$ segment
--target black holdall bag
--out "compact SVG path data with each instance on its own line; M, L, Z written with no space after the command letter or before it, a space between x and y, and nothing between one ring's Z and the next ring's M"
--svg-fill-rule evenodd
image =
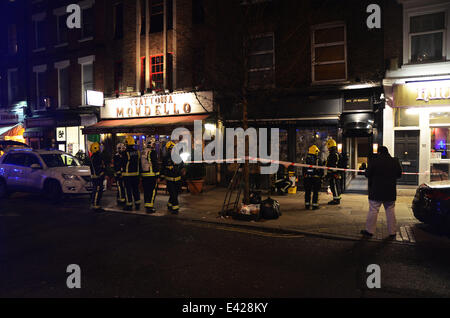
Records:
M260 212L261 216L261 218L266 219L277 219L281 216L281 212L279 202L276 200L274 200L269 197L269 198L261 202Z

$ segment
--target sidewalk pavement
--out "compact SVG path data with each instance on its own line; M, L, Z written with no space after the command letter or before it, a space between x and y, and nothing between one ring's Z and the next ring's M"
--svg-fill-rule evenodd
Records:
M212 188L199 195L192 195L188 193L180 195L181 210L177 218L226 225L257 228L262 230L295 233L303 233L327 237L334 237L344 239L361 239L360 230L364 229L367 214L369 207L367 195L357 194L343 194L340 206L328 206L327 203L332 197L321 192L319 202L321 206L319 210L304 210L304 192L285 196L275 196L271 197L280 202L282 215L278 220L244 221L235 220L230 217L223 218L219 216L227 189L221 188ZM422 224L414 218L411 206L413 196L399 196L396 205L396 216L398 225L397 242L416 244L418 236L420 241L438 238L433 234L424 232ZM109 191L104 194L103 205L106 211L147 215L142 203L140 211L125 212L116 203L114 191ZM379 214L376 234L374 235L373 240L381 240L388 237L386 219L383 206ZM166 207L168 195L158 193L155 206L157 213L149 216L171 216ZM264 200L268 195L263 195ZM446 237L438 239L446 239L450 242Z

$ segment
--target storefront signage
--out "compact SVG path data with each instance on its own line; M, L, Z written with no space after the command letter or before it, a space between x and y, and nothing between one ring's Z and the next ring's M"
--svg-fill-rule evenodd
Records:
M155 117L164 116L185 115L211 112L213 110L212 103L212 92L199 92L197 93L184 93L165 95L146 95L138 97L110 99L105 100L105 107L101 108L101 119L124 118Z
M87 105L92 106L99 106L99 107L103 106L104 96L103 92L88 90L86 92L86 101Z
M19 118L18 114L5 112L1 112L0 115L0 124L10 124L17 123L19 122Z
M356 97L352 98L345 98L344 101L344 111L356 111L361 110L368 111L372 111L372 101L371 97Z
M66 128L64 127L60 127L62 128L57 128L56 131L56 136L58 142L62 141L62 142L66 141Z
M394 106L397 107L422 106L450 106L450 80L444 80L446 81L426 82L420 82L398 85L394 86Z

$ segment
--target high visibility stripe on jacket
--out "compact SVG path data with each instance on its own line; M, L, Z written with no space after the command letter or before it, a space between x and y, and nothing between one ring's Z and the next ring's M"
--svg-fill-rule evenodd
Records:
M177 177L171 177L165 176L165 178L164 176L165 180L169 181L173 181L174 182L179 181L181 180L181 176Z
M139 165L140 156L140 152L133 149L127 148L125 161L125 165L123 170L122 175L126 177L129 176L139 176L140 172ZM133 156L130 155L130 153L133 153Z

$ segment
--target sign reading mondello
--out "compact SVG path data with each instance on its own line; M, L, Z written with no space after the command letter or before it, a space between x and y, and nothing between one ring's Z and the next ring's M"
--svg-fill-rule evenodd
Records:
M102 119L111 119L149 117L182 115L195 114L211 112L213 109L213 96L212 92L197 92L195 93L177 93L166 95L146 95L137 97L119 98L105 99L105 106L101 108L101 115Z

